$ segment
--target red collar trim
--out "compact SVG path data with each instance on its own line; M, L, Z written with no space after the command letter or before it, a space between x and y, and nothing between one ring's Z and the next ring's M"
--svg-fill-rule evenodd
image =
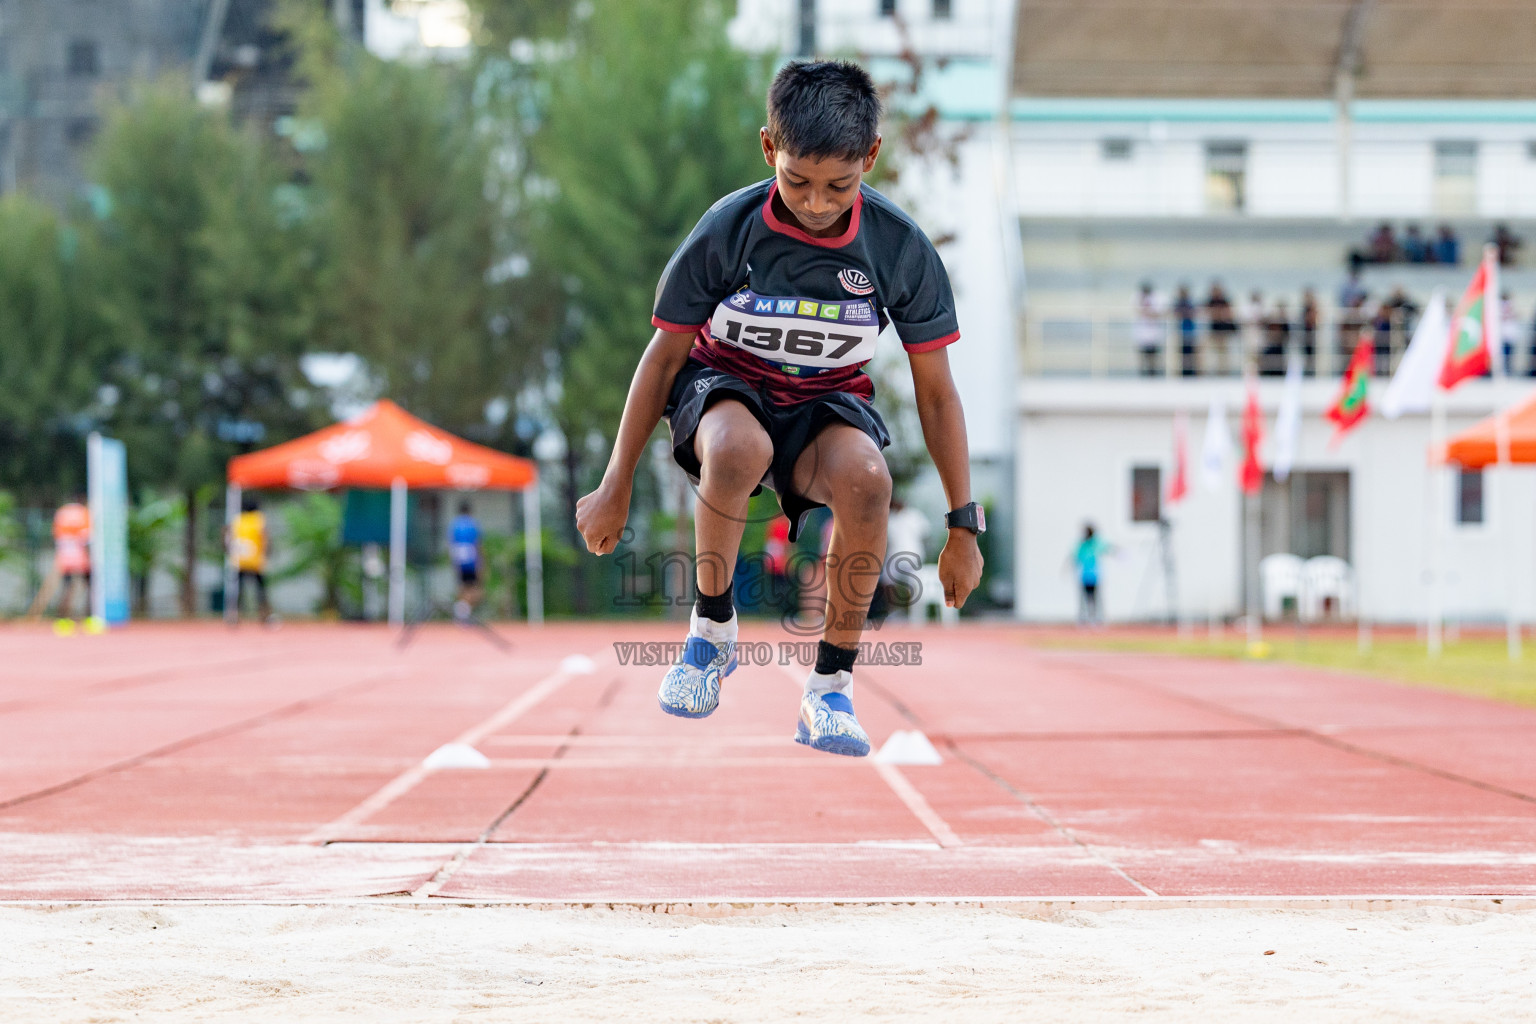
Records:
M862 187L857 195L851 209L851 216L849 226L843 234L833 237L817 237L809 234L799 227L786 223L777 217L772 207L772 201L778 190L777 182L775 178L762 210L762 215L767 226L774 231L813 245L831 248L840 248L850 243L858 233L863 202Z

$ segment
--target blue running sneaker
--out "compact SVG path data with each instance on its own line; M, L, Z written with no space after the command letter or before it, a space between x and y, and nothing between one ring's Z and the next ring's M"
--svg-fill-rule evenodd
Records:
M870 754L869 737L856 719L851 699L844 693L835 691L807 692L802 700L795 741L821 751L848 756L861 757Z
M735 632L735 618L724 624L710 624L724 627L719 632L728 632L733 639L712 641L703 637L696 610L690 625L690 631L680 661L669 669L661 684L658 694L658 702L664 713L685 718L703 718L711 714L718 705L721 680L737 668Z

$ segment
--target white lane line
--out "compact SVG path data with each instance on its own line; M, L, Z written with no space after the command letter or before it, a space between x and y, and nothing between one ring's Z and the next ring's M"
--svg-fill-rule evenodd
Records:
M786 754L778 757L718 757L714 756L622 757L504 758L491 759L490 767L511 769L560 767L578 769L646 768L666 769L731 768L747 767L802 768L843 770L866 767L859 758L838 758L835 762L822 756L815 759Z
M417 762L350 810L308 834L301 842L320 843L366 820L412 790L434 771ZM563 668L538 682L483 721L469 728L452 741L472 746L500 728L510 723L551 695L572 678L573 673Z
M963 842L896 766L876 762L871 757L854 761L871 765L891 789L896 796L930 833L942 848L950 849L962 846ZM792 666L781 666L798 687L803 689L804 681Z
M874 766L876 770L912 813L918 818L934 837L941 847L949 849L963 846L962 841L897 767L883 762L876 762Z

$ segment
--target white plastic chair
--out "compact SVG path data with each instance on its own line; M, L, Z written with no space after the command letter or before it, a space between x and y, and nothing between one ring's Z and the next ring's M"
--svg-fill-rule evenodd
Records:
M1355 600L1353 571L1349 563L1335 556L1317 556L1305 562L1302 610L1304 615L1313 621L1332 616L1342 618L1353 617L1355 610Z
M936 607L939 611L939 618L942 625L948 627L954 626L959 620L959 610L946 605L937 563L928 563L920 567L916 574L919 592L910 608L911 625L916 626L926 625L929 607Z
M1277 553L1264 558L1259 562L1261 581L1263 610L1266 618L1277 619L1283 617L1286 597L1295 603L1297 614L1302 615L1301 607L1305 561L1298 556L1287 553Z

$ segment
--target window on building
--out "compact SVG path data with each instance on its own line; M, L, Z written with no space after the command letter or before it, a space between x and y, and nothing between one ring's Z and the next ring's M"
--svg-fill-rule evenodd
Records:
M1214 213L1237 213L1245 210L1246 192L1246 170L1248 147L1244 141L1211 141L1206 144L1206 169L1205 186L1207 211Z
M1465 525L1484 524L1484 474L1481 470L1464 468L1458 472L1457 495L1457 523Z
M897 6L896 0L879 0L879 15L886 17L890 17L895 15Z
M1133 154L1133 142L1130 138L1122 137L1110 137L1101 140L1101 159L1106 162L1121 162L1130 160Z
M1161 518L1161 468L1154 466L1138 466L1131 469L1131 518L1133 522L1158 522Z
M78 148L87 144L94 138L96 131L96 119L88 118L75 118L68 121L65 130L66 139L71 147Z
M952 5L951 0L933 0L932 15L935 20L949 20L952 16Z
M89 40L74 40L69 43L67 58L67 71L71 77L94 78L100 74L99 51L96 42Z
M1478 151L1476 141L1443 140L1435 143L1433 201L1435 213L1446 215L1472 214L1476 212L1477 164Z

